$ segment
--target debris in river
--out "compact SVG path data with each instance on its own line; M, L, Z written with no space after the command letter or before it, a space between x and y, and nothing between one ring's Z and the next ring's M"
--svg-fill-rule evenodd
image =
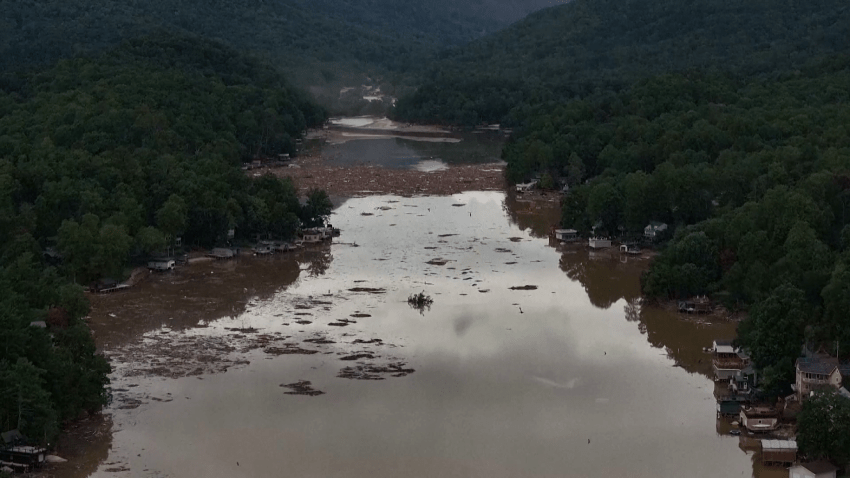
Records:
M356 354L345 356L346 357L341 357L340 360L347 361L353 361L363 359L375 359L374 355L373 355L369 353L358 353L360 354Z
M518 242L522 241L522 238L518 237L510 237L509 240L513 242Z
M523 286L518 286L510 287L510 290L536 290L539 288L535 285L525 285Z
M376 288L360 287L357 287L353 288L347 289L352 292L364 292L368 293L377 294L385 293L387 291L383 288Z
M367 318L372 316L370 314L362 313L355 313L350 315L351 317L360 318Z
M302 325L307 325L312 324L312 321L306 320L299 320L295 323Z
M376 339L378 338L374 339L371 339L367 341L365 340L360 339L356 339L351 343L356 344L382 344L382 339Z
M383 380L386 378L382 375L389 375L392 377L403 377L415 372L415 369L405 368L406 364L402 362L390 364L385 366L371 365L360 365L352 367L344 367L336 377L360 380Z
M325 338L321 337L323 338L316 338L306 339L302 342L308 343L319 344L332 344L336 343L335 341Z
M433 303L433 299L427 295L423 291L418 294L414 294L408 297L408 304L413 308L420 310L420 313L424 313L424 309L430 309L430 307Z
M433 265L442 266L448 263L450 261L440 258L436 258L426 262L426 264Z
M285 392L285 394L292 395L317 396L325 393L325 392L312 388L312 383L309 381L302 381L304 380L290 384L281 384L280 387L288 388L292 391Z
M295 344L284 344L283 343L284 347L268 347L264 349L264 353L272 355L310 355L318 353L318 350L303 349Z

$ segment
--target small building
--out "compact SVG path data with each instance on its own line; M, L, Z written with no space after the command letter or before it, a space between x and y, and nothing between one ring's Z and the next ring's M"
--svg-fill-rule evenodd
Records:
M232 249L228 248L215 248L207 255L210 257L221 260L234 258L237 252Z
M554 232L555 239L560 242L575 242L578 238L578 231L573 229L556 229Z
M665 223L657 222L653 221L648 225L644 229L644 237L651 240L655 240L659 238L665 234L669 226Z
M26 472L35 467L41 466L45 462L46 450L45 448L33 446L26 446L26 438L17 430L13 430L2 433L2 447L0 447L0 464L20 472Z
M46 321L33 321L29 324L31 327L42 328L47 328L47 326Z
M258 255L269 255L273 253L274 252L274 248L270 245L266 244L261 244L253 248L255 254Z
M766 432L775 430L779 424L780 414L774 407L759 407L745 407L741 409L740 416L740 424L751 432L758 433Z
M757 375L752 365L748 365L743 369L739 370L730 378L729 389L734 396L743 397L747 397L751 396L755 388L758 384Z
M588 246L593 249L598 249L611 248L612 244L610 239L598 237L591 237L588 242Z
M324 236L322 232L315 229L310 229L312 230L307 230L302 233L302 239L304 243L317 243L322 242Z
M837 389L841 387L842 381L842 376L840 372L837 359L829 358L811 357L813 358L798 358L796 364L796 379L793 387L799 399L801 400L810 396L813 391L823 389L832 388Z
M739 415L742 405L740 401L728 399L721 399L717 401L716 409L718 417L720 416L735 417Z
M797 442L792 440L761 440L762 450L762 464L768 466L790 466L797 461L797 450L798 452Z
M638 255L642 254L641 248L634 244L620 244L619 250L621 254Z
M795 465L789 468L789 478L836 478L837 467L826 461L817 461L815 462Z
M735 377L738 373L749 365L749 358L744 352L737 348L733 347L730 341L715 340L713 344L713 350L714 352L712 362L714 373L714 377L716 381L726 381Z
M521 193L525 192L530 191L537 185L537 181L530 181L532 182L524 183L520 183L516 185L516 192Z
M148 262L148 269L152 271L160 271L158 272L173 270L175 266L176 262L170 259L159 259L157 260L152 260Z

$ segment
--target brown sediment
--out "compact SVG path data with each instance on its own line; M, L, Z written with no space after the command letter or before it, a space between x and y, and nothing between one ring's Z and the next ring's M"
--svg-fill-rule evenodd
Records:
M292 391L285 392L285 394L290 395L317 396L324 394L325 392L312 388L312 384L310 381L306 381L302 380L291 384L281 384L280 387L288 388Z
M306 191L311 188L320 188L331 194L351 197L356 196L393 194L402 196L425 195L450 195L466 191L505 190L504 165L499 163L464 165L451 165L447 169L427 172L410 169L393 169L374 166L357 165L353 166L327 166L319 155L311 153L297 158L291 168L266 168L253 170L248 174L255 176L270 173L280 177L292 177L300 192ZM365 216L372 213L361 213Z

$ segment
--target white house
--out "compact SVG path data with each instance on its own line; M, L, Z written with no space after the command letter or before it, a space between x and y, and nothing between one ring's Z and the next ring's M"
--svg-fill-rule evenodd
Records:
M516 185L516 190L519 194L520 193L532 190L537 184L537 181L531 181L533 182L524 183L520 183Z
M577 240L578 232L573 229L556 229L555 232L555 237L557 241L564 242L572 242Z
M742 408L740 415L740 421L741 425L751 432L766 432L775 430L778 427L780 415L775 409L764 407L752 407L748 408Z
M169 259L167 260L156 260L148 262L148 269L155 271L166 271L174 269L175 265L175 261Z
M801 400L811 395L812 392L819 389L830 388L839 389L842 384L842 376L840 372L838 361L835 359L828 359L816 357L810 358L799 358L796 363L796 378L794 386L795 391Z
M644 236L649 239L655 239L666 231L667 231L668 227L666 223L656 222L653 221L645 227L644 232Z
M749 365L749 359L743 351L732 346L731 341L715 340L713 344L714 355L712 361L715 381L726 381L735 377L738 373Z
M588 242L589 247L593 249L597 249L610 248L612 244L610 239L598 237L591 237Z
M830 463L823 461L811 462L813 463L800 464L789 468L789 478L836 478L836 474L837 468Z

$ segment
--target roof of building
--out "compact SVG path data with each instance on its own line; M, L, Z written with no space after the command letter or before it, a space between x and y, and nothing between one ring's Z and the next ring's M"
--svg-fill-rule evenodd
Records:
M3 442L8 444L13 442L24 439L23 435L19 431L18 429L14 429L6 432L3 432L0 436L2 438Z
M763 450L798 450L797 442L792 440L762 440L761 442Z
M714 348L716 353L723 353L732 354L736 353L736 349L732 346L731 342L727 341L719 340L714 340Z
M805 463L798 465L805 468L814 474L829 473L837 470L838 468L828 462L824 461L815 461L817 462Z
M573 229L558 229L554 231L557 234L577 234L577 230Z
M30 326L34 327L43 328L47 328L47 325L45 321L32 321L30 324Z
M813 358L798 358L797 361L796 366L798 370L805 373L830 374L837 368L837 364L834 362L815 357Z

